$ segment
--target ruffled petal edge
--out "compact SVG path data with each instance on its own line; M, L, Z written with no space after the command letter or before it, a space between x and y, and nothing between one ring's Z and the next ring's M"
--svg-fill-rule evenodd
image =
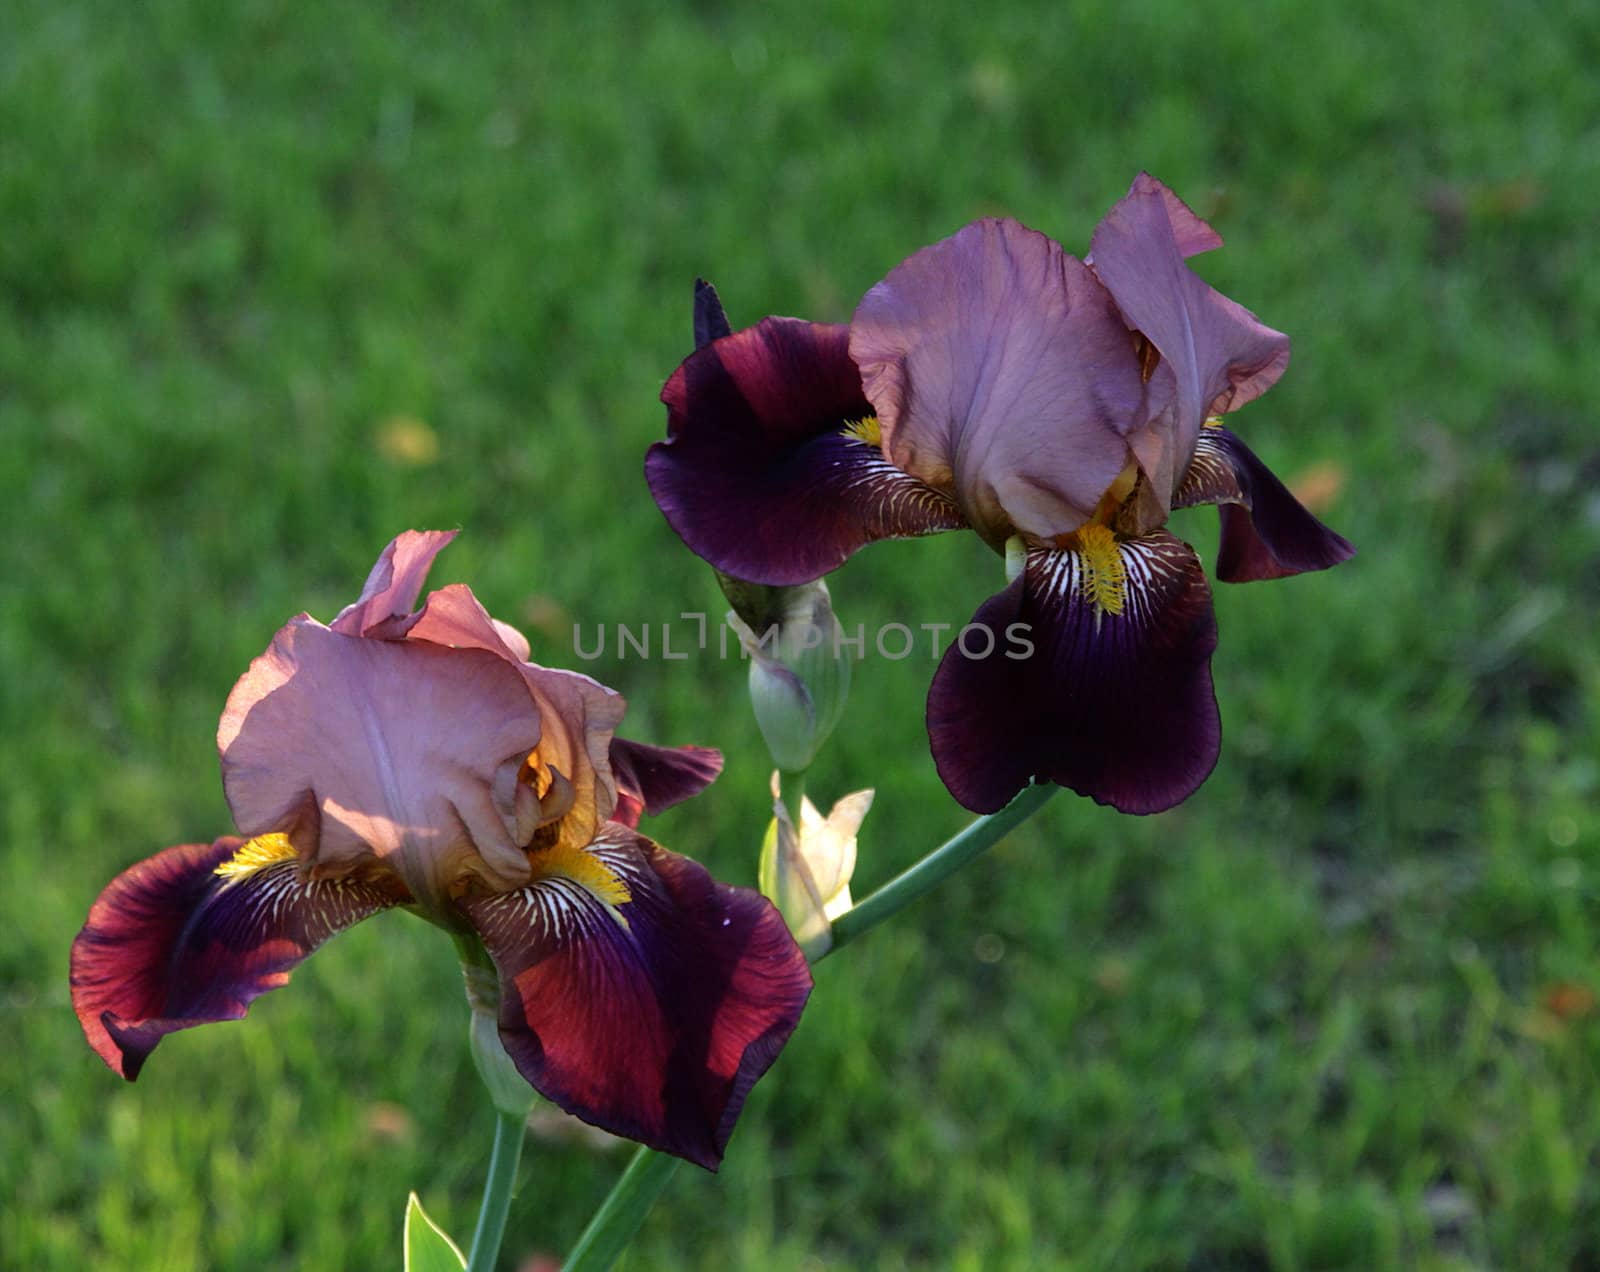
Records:
M90 1045L113 1070L132 1081L149 1055L166 1034L210 1022L243 1018L255 997L288 982L290 970L335 933L405 898L397 883L354 879L303 880L286 836L276 835L248 841L233 836L169 848L123 871L102 891L71 948L72 1004Z
M466 900L461 905L499 969L502 997L499 1021L501 1041L524 1077L546 1097L589 1123L715 1170L750 1089L776 1058L797 1024L812 985L810 970L777 910L757 892L717 883L702 866L656 845L629 828L612 822L589 848L587 869L547 873L517 892ZM627 894L584 881L596 865Z

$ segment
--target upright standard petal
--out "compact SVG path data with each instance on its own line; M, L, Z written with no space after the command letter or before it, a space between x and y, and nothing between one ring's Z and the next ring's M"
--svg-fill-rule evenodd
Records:
M207 1022L243 1018L252 999L289 981L289 971L331 935L407 897L393 880L346 878L311 881L301 877L292 847L282 835L248 842L232 837L170 848L124 871L101 893L71 949L72 1004L91 1047L119 1074L132 1081L163 1036Z
M540 711L541 731L537 758L540 763L553 767L573 785L574 803L561 819L557 830L561 841L577 847L587 843L614 811L619 796L609 760L614 732L626 713L626 699L582 673L523 663L521 670L528 688Z
M973 811L992 814L1034 778L1052 781L1128 813L1155 813L1181 802L1207 778L1219 755L1220 723L1208 663L1218 638L1210 595L1199 561L1188 546L1162 530L1132 541L1097 544L1092 552L1030 550L1024 570L1008 588L979 607L972 624L944 654L930 690L927 717L932 751L940 776L957 800Z
M774 906L754 892L716 883L702 867L614 823L582 854L534 854L535 880L513 893L467 899L461 904L501 972L500 1033L507 1051L530 1083L559 1106L596 1125L715 1170L749 1090L775 1059L796 1025L811 988L810 969Z
M514 887L528 879L524 834L533 834L504 796L541 739L540 718L518 666L487 650L445 648L420 640L378 640L345 636L302 616L283 627L230 693L218 730L225 791L238 828L248 836L286 830L316 878L342 874L366 858L381 858L404 879L419 904L436 910L473 874L495 887Z
M610 762L617 786L618 802L614 820L635 828L641 813L657 814L697 794L708 786L723 770L723 757L719 750L694 746L662 747L615 738L610 745Z
M405 531L388 544L371 570L358 600L343 610L329 625L333 630L352 636L399 637L414 620L412 611L436 555L456 537L456 531Z
M617 794L609 763L611 739L627 708L622 696L582 673L542 667L528 661L528 642L514 629L493 619L466 585L449 585L430 594L421 611L411 621L405 636L410 641L425 641L453 649L480 649L496 654L518 669L537 708L540 727L537 762L540 767L554 769L570 792L570 801L563 807L559 834L574 846L584 844L615 809ZM545 807L537 822L543 824L550 810Z
M1090 267L1113 296L1127 327L1143 335L1161 356L1149 382L1143 421L1129 440L1164 515L1196 445L1207 414L1232 409L1260 395L1280 377L1289 360L1289 338L1259 322L1251 312L1211 288L1184 264L1185 256L1219 245L1221 239L1168 188L1147 174L1139 174L1127 195L1106 214L1093 233Z
M1219 504L1222 528L1215 573L1222 581L1237 582L1271 579L1328 568L1352 557L1356 549L1312 515L1238 437L1216 424L1202 430L1193 460L1173 500L1174 508L1209 503Z
M1112 299L1087 268L1050 239L1013 221L988 218L972 223L953 236L913 254L866 294L851 320L850 350L877 415L887 457L935 488L952 489L965 516L995 548L1017 531L1043 539L1071 532L1086 521L1128 460L1127 435L1142 397L1138 360Z
M832 570L865 544L884 538L916 536L964 525L950 498L885 461L872 433L875 426L848 348L848 328L769 317L758 324L700 347L672 374L661 396L668 409L668 439L650 447L645 468L651 491L668 522L694 552L722 571L758 584L790 585L808 582Z
M467 587L457 584L433 592L421 611L412 612L435 556L457 536L455 531L405 531L388 544L372 570L358 602L346 607L329 626L342 634L380 639L402 639L409 635L447 646L490 649L517 663L529 660L529 643L516 629L489 616Z
M696 278L694 292L693 331L696 350L733 332L715 288L709 281Z

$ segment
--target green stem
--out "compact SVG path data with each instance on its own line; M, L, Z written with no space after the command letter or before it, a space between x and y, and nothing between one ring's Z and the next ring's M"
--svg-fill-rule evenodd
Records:
M899 911L977 857L1041 807L1059 788L1054 785L1035 785L1026 788L998 813L981 817L916 864L874 892L833 923L833 950L857 937ZM630 1241L679 1163L677 1158L641 1147L564 1262L562 1272L606 1272ZM789 781L795 782L794 809L799 810L799 774L784 774L786 799L790 794Z
M1038 810L1059 788L1052 784L1028 786L999 812L978 819L897 877L886 883L833 922L833 950L849 942L902 909L987 850L1012 829Z
M492 1272L500 1250L508 1210L525 1136L526 1116L499 1112L497 1116L495 1136L481 1208L473 1238L467 1272Z
M604 1272L609 1269L636 1232L679 1164L676 1157L640 1147L607 1198L583 1232L562 1266L564 1272Z
M805 791L805 778L807 770L779 770L781 797L785 807L789 811L791 822L797 830L801 824L801 809Z

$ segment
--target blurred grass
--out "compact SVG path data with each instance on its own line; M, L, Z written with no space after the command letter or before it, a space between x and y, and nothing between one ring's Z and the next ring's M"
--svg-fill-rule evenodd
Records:
M0 575L0 836L3 1014L0 1263L21 1269L392 1267L408 1188L457 1235L470 1231L492 1119L476 1093L449 946L403 916L363 925L322 952L243 1023L172 1038L135 1088L119 1084L84 1047L66 1003L66 947L112 873L161 846L227 830L211 738L231 682L292 612L329 616L354 593L378 548L405 526L463 526L434 578L469 581L493 612L527 626L544 661L573 663L570 623L666 622L717 597L647 499L639 462L664 422L655 394L688 345L690 280L713 277L737 325L773 311L836 320L900 257L980 214L1005 211L1081 250L1097 216L1147 167L1214 218L1230 246L1198 267L1296 341L1291 372L1237 427L1287 479L1331 464L1341 487L1325 513L1362 551L1335 573L1219 593L1218 689L1228 733L1218 774L1179 811L1136 821L1067 797L940 893L823 968L803 1029L752 1100L721 1176L681 1171L627 1262L634 1269L1580 1267L1600 1262L1595 796L1600 785L1600 444L1600 294L1592 213L1600 187L1600 10L1469 1L1450 11L1299 3L1211 12L1177 3L1007 6L603 4L535 11L492 0L450 7L12 1L0 49L0 488L9 561ZM753 882L766 776L734 667L616 659L586 666L631 697L634 736L722 745L732 761L714 793L656 822L654 833L734 881ZM843 730L810 781L819 797L874 783L859 884L880 882L963 822L928 763L920 710L932 662L865 663ZM974 540L873 547L833 580L847 622L962 622L998 580ZM570 1243L624 1159L543 1139L531 1144L504 1263ZM1214 519L1190 513L1178 528L1210 554Z

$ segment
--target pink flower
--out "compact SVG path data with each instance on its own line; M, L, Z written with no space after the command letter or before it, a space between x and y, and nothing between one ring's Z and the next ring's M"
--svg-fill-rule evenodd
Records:
M590 677L534 665L521 634L491 618L464 585L437 590L412 612L433 558L454 534L406 532L385 549L360 596L328 626L302 614L284 626L231 692L218 727L224 789L241 836L171 848L127 869L100 895L72 949L73 1003L92 1048L130 1080L164 1035L201 1023L242 1017L256 995L286 983L289 970L331 935L387 907L407 907L462 938L480 940L500 973L499 1037L520 1071L547 1098L597 1125L714 1168L749 1088L775 1058L797 1022L812 983L804 959L774 908L755 892L718 884L695 862L664 850L634 830L638 816L694 795L720 772L720 754L698 748L658 748L614 738L626 703Z
M983 219L912 255L865 295L847 328L774 317L732 333L709 285L697 292L697 333L707 337L665 385L669 437L651 448L645 470L659 507L686 543L718 569L754 584L797 585L831 571L868 542L969 526L1008 560L1010 585L979 608L968 633L947 649L930 690L926 719L936 767L952 794L972 811L995 812L1032 780L1054 781L1128 812L1154 812L1182 801L1206 779L1220 751L1220 723L1208 665L1217 640L1209 587L1193 549L1163 527L1171 510L1203 502L1222 505L1223 533L1216 573L1227 582L1271 578L1331 566L1353 554L1349 543L1318 522L1216 417L1266 392L1288 365L1288 340L1194 275L1184 260L1222 240L1163 184L1142 173L1096 228L1087 261L1012 220ZM1011 632L1027 632L1031 656L1016 657Z

